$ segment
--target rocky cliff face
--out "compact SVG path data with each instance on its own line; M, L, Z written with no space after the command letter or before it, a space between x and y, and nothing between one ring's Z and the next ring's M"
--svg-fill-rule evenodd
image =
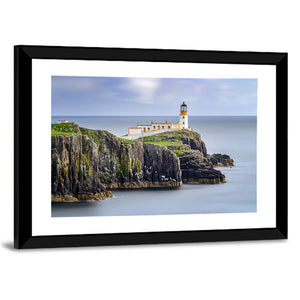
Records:
M218 183L225 182L225 176L219 171L214 169L214 165L233 165L233 160L227 155L216 154L212 155L207 154L206 146L198 133L186 130L165 133L145 138L141 140L130 141L119 138L106 131L82 128L75 124L52 124L52 201L63 201L96 200L105 199L112 196L111 190L118 188L137 188L163 186L168 187L178 187L185 183Z
M207 151L205 143L203 142L199 133L193 131L185 130L177 130L179 131L167 132L163 133L153 136L142 138L143 142L150 143L162 143L162 145L166 145L170 150L197 150L202 153L204 157L207 157Z
M186 130L182 130L180 135L178 135L178 137L182 143L183 145L187 145L191 150L197 150L205 157L207 157L207 151L205 143L203 142L199 133L192 131Z
M52 201L60 201L64 200L69 201L73 201L76 199L82 200L94 197L98 199L105 198L110 196L99 179L98 149L95 143L94 143L86 136L81 135L77 136L52 136L52 147L51 151L52 165L51 164L52 176Z
M180 159L180 163L182 172L182 177L183 183L207 183L212 184L225 182L225 176L219 171L214 169L212 164L209 159L205 157L200 151L196 150L189 150L185 151L178 155Z
M187 130L182 130L175 132L168 132L144 139L145 142L160 143L176 154L180 160L180 166L182 173L182 179L183 183L221 183L225 182L225 176L219 171L214 169L214 162L216 166L221 166L221 161L224 165L231 162L233 166L233 160L227 155L216 154L212 155L207 154L206 144L202 140L200 134L196 132Z
M52 135L52 201L70 201L96 199L104 199L113 195L107 189L120 188L129 188L163 186L176 187L182 184L180 165L180 161L176 155L167 149L162 147L150 144L144 144L140 141L132 142L120 141L118 138L106 131L92 131L80 127L81 134L67 136L63 135Z

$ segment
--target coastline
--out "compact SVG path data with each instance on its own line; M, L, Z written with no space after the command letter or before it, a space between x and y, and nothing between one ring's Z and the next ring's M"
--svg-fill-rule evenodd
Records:
M233 160L227 154L208 154L205 144L198 132L188 129L183 129L158 133L135 141L128 141L116 136L106 130L95 130L79 127L76 123L68 123L52 124L52 202L64 202L97 201L113 197L111 190L154 188L159 187L174 188L181 187L183 183L202 184L214 184L225 183L225 175L213 167L228 166L233 166Z
M112 191L106 191L108 192L104 192L95 194L89 194L75 195L77 196L71 195L66 195L56 196L52 195L51 198L51 202L57 203L62 202L70 202L89 201L96 201L105 200L113 197L113 194L110 192Z
M256 118L252 117L190 117L194 131L201 133L201 138L206 144L208 153L226 153L234 158L234 166L221 167L213 163L214 169L219 170L225 175L226 184L210 183L202 184L198 182L188 184L183 179L181 187L123 188L111 189L114 198L107 198L107 201L93 200L64 203L53 203L52 217L91 216L106 216L168 214L188 213L192 214L201 213L256 212L256 206ZM106 128L118 137L124 134L121 128L126 128L136 120L147 121L148 117L60 117L75 121L88 128ZM138 154L141 141L123 144L122 149L135 149L134 155ZM105 164L104 173L101 179L105 179L113 172L115 164ZM82 156L82 167L90 165L90 172L96 167L88 157ZM188 145L181 145L180 149L176 146L169 147L178 155L186 153L181 150L188 150ZM128 159L122 162L130 161L133 167L133 160ZM122 169L126 170L125 165L121 163ZM112 158L107 151L107 158ZM85 142L86 138L82 138L83 142L88 146ZM58 118L52 120L56 122ZM67 150L66 154L71 154ZM160 142L153 140L154 143ZM159 175L157 179L161 180ZM108 179L105 183L109 183Z

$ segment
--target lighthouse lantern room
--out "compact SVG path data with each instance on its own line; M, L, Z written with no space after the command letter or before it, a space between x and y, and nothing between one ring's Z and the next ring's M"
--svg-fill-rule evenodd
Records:
M187 106L184 101L180 107L180 128L183 129L188 129L188 119Z

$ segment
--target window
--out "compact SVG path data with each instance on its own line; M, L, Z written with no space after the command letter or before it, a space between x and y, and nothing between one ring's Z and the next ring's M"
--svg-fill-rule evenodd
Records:
M162 129L164 129L164 126L162 126Z
M185 122L182 123L185 124Z
M183 119L185 119L185 116L183 116Z
M171 126L168 126L168 129L171 129Z

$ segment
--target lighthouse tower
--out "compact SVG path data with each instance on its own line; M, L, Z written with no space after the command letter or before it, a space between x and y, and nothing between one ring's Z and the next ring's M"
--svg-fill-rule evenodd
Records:
M187 106L184 101L180 107L180 119L179 121L181 130L182 129L188 129L188 119Z

